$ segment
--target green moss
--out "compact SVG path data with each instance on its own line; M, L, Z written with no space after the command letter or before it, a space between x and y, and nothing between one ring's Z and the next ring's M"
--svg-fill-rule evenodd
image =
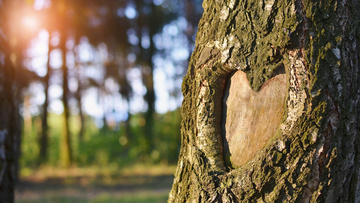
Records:
M209 2L205 3L205 11L203 19L207 21L202 21L199 25L204 25L211 21L211 26L200 27L199 32L203 33L202 38L197 38L197 44L201 45L217 42L220 48L230 50L229 56L228 60L242 65L247 73L251 86L254 90L258 90L264 82L270 78L273 71L283 60L279 50L284 50L289 44L290 39L289 33L295 32L298 26L298 20L296 14L294 5L288 5L288 2L280 2L276 1L271 11L267 10L265 5L260 5L258 1L240 2L230 13L229 19L233 18L236 20L227 20L221 22L223 13L227 12L228 8L224 7L225 4L229 6L231 1L228 1L224 4L220 3L215 10L210 10ZM224 46L224 36L232 36L232 40L227 40L225 48Z
M275 165L279 164L281 159L282 159L283 155L282 153L275 151L273 157L272 161Z

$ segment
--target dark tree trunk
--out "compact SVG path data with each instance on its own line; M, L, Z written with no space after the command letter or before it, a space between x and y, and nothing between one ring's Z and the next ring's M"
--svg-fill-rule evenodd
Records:
M145 132L147 133L148 141L149 139L150 153L154 148L154 140L153 142L154 134L154 127L155 105L155 101L156 99L154 85L154 69L153 58L155 54L156 50L155 45L153 39L156 32L154 23L156 22L155 19L155 15L156 9L154 4L152 1L151 6L151 16L150 16L148 25L149 27L149 36L150 46L148 51L147 62L149 70L145 73L145 82L144 82L147 89L147 91L145 95L145 99L148 105L148 109L145 116L146 123L145 124Z
M130 145L133 138L131 127L131 119L132 115L130 111L130 100L131 88L126 78L127 77L125 77L121 80L126 82L120 83L122 88L126 90L120 93L125 97L127 104L127 118L124 122L125 126L125 136L126 140L125 149L127 151ZM123 75L125 76L125 74Z
M143 77L144 83L146 87L146 92L144 97L148 107L147 111L145 113L145 123L144 130L148 144L146 152L149 153L154 149L154 145L153 141L154 135L154 126L155 104L155 99L154 80L153 75L154 67L152 62L152 58L155 52L155 51L152 38L153 36L154 35L150 35L150 43L149 58L147 63L148 65L144 68L148 69L144 72Z
M19 153L20 127L18 107L19 103L13 90L16 90L15 77L15 72L14 68L11 64L9 57L4 39L1 39L0 51L5 54L5 63L0 65L0 113L0 200L6 202L14 202L14 190L17 172L17 162Z
M70 115L70 111L68 101L69 96L68 77L68 68L66 64L67 63L66 56L67 49L66 48L66 36L64 36L64 31L61 35L60 47L62 54L62 59L63 85L63 89L62 100L64 108L63 114L64 118L64 126L63 135L61 143L61 150L62 162L63 166L68 167L69 167L72 161L71 139L70 132L70 120L69 122Z
M8 44L9 30L9 21L7 11L10 1L3 1L0 7L0 11L2 18L0 25L3 34L0 37L0 55L3 56L0 60L0 198L1 202L14 202L14 189L17 176L20 139L21 130L19 112L19 106L20 102L17 82L18 82L17 74L19 71L19 67L14 67L14 66L10 59L11 51L10 45Z
M79 88L76 93L76 98L78 105L79 110L80 124L79 137L80 144L81 142L82 144L84 140L85 126L85 118L83 110L82 101L82 97L81 88L80 86L77 88ZM80 84L80 80L79 82L79 86Z
M131 141L132 141L133 137L132 135L131 124L131 120L132 114L130 112L130 99L131 98L127 97L126 98L128 109L127 114L128 116L126 120L125 121L125 134L127 141L126 147L127 146L129 146Z
M48 48L47 61L47 72L44 78L44 86L45 100L43 105L42 124L42 128L40 140L40 148L39 163L42 164L46 162L48 157L48 116L49 96L49 89L51 72L50 61L50 55L52 50L51 41L51 34L49 34Z
M75 93L75 97L77 101L78 105L80 121L80 128L78 136L79 138L80 143L83 143L84 139L85 127L85 121L86 123L85 116L83 111L82 100L82 93L84 86L83 88L83 83L80 69L79 64L76 65L77 69L77 75L78 87L76 92ZM76 54L75 51L74 53Z
M168 202L331 202L360 202L360 141L359 137L360 119L360 82L359 77L360 41L360 2L356 0L332 1L293 0L277 1L236 0L216 1L204 0L204 13L199 25L196 44L182 88L184 96L184 100L181 110L183 119L182 126L182 145L172 190ZM280 100L273 99L275 93Z
M155 104L156 96L155 94L153 72L154 72L153 56L155 55L156 49L153 38L156 33L155 26L156 22L155 18L156 6L152 1L150 4L151 11L149 15L140 14L138 21L138 27L139 49L140 49L139 54L140 61L143 65L142 75L144 84L146 88L146 92L144 96L144 100L146 101L148 108L144 115L145 121L145 125L143 129L144 135L145 133L147 145L145 151L148 155L153 149L153 136L154 132L153 125L154 127ZM149 48L144 48L142 44L143 38L142 40L143 34L148 35L149 39ZM142 10L145 5L140 1L136 1L138 10Z

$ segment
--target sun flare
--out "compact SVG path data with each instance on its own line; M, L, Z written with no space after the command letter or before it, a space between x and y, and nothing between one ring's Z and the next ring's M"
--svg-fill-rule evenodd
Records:
M23 27L30 31L34 31L38 29L39 27L39 20L36 16L32 15L27 15L22 18L22 23Z

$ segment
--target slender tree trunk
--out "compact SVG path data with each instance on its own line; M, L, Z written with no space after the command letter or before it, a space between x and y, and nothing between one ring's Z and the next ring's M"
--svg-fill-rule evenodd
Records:
M131 118L132 116L130 112L130 95L129 94L125 95L125 96L127 103L127 109L128 107L127 114L128 116L126 120L125 121L125 137L127 141L125 145L125 150L128 150L128 148L130 144L132 138L131 123Z
M117 55L118 60L115 60L114 63L118 65L115 69L116 73L115 72L117 82L120 86L119 92L123 98L125 98L127 106L127 118L124 122L125 128L125 132L124 137L126 138L121 141L125 151L127 152L129 149L130 142L132 138L131 125L131 118L132 116L130 110L131 103L130 99L132 92L132 88L127 78L127 72L128 70L131 66L127 60L126 58L126 54L122 53L117 53L114 49L113 53L113 57Z
M49 89L51 72L50 61L50 55L52 50L51 41L51 33L49 33L48 50L47 59L47 72L44 78L44 83L45 89L44 87L45 100L43 106L42 124L42 128L40 140L40 150L39 163L41 164L46 162L47 161L48 151L48 116L49 96Z
M148 105L148 109L146 113L145 114L145 132L147 133L147 137L149 141L149 152L151 152L154 148L153 137L154 139L154 127L155 105L155 98L156 100L154 85L154 65L152 60L156 50L153 38L155 34L155 26L151 24L154 23L155 13L156 11L154 3L151 3L152 13L151 11L151 16L149 22L149 35L150 47L149 47L147 59L148 69L144 75L145 85L147 89L147 91L145 95L145 99Z
M359 78L360 42L359 8L360 4L359 0L329 1L295 0L277 1L236 0L218 1L204 0L204 12L197 35L196 44L182 88L184 96L184 100L181 110L183 119L182 126L182 145L172 190L168 202L360 202L360 141L359 137L360 117L360 82ZM284 101L273 99L274 94L282 95L285 90Z
M145 123L144 130L148 144L147 144L148 149L145 151L150 154L154 147L153 144L154 131L153 127L154 125L155 105L155 93L154 89L153 72L153 65L151 62L147 68L149 69L147 71L144 75L144 81L146 88L146 93L144 97L148 107L147 111L145 113Z
M77 100L79 112L80 122L80 128L78 136L80 143L83 143L84 139L85 127L86 120L83 109L82 102L82 92L84 88L83 81L84 78L81 76L83 76L81 72L82 72L81 66L79 63L81 60L77 48L76 50L75 46L73 51L75 55L75 64L77 75L78 87L76 92L75 95L76 100Z
M63 135L61 143L61 150L62 162L63 166L68 167L69 167L72 161L71 137L70 132L70 120L69 122L70 115L70 111L68 103L69 94L68 79L68 69L66 63L66 51L67 53L66 44L66 36L64 36L64 31L61 35L60 48L62 52L62 57L63 85L63 91L62 100L64 108L63 117L64 115L64 126Z
M152 23L156 23L155 19L156 5L151 1L151 9L150 16L146 16L141 14L138 21L138 34L140 50L139 57L143 65L143 82L147 90L144 98L148 106L148 108L145 114L145 120L144 133L146 137L147 144L145 152L149 154L154 149L153 142L153 137L154 131L153 127L154 125L155 103L156 95L155 97L154 82L153 73L154 69L154 65L152 61L154 55L156 50L153 38L156 32L155 27ZM142 44L142 40L144 30L147 30L149 39L149 48L145 49ZM140 10L142 9L144 5L141 1L137 1L137 9Z
M79 137L79 141L82 143L84 140L85 124L85 118L82 105L82 98L81 89L78 89L76 93L76 97L78 104L79 111L80 123Z
M156 50L155 44L154 43L153 38L156 33L155 27L154 23L156 22L155 18L156 12L156 7L154 3L152 1L151 6L151 11L152 9L151 15L148 22L149 36L150 45L148 51L147 59L146 59L148 67L148 71L145 72L144 77L144 82L147 89L147 91L145 95L145 99L148 105L148 109L146 113L145 114L145 132L146 132L149 143L149 153L150 151L151 153L154 148L154 128L155 104L156 98L154 86L154 67L153 58L155 54Z
M79 112L80 122L80 128L78 136L79 138L80 143L82 143L84 141L85 123L85 118L83 110L82 101L82 93L83 87L79 64L76 64L77 69L77 73L78 87L76 92L75 95L76 100L77 100ZM75 51L73 52L77 55L78 55Z
M33 123L32 119L31 108L31 97L30 93L25 93L24 95L24 99L23 106L24 104L23 114L24 124L23 131L24 136L31 136L32 132Z

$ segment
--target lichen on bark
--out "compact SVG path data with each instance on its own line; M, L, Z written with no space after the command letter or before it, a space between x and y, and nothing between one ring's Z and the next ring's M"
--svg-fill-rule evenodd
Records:
M182 87L184 99L181 109L183 119L182 124L182 142L177 171L169 198L169 202L284 202L309 201L332 202L360 202L360 171L358 153L360 149L358 134L360 117L359 108L359 63L360 13L354 8L359 8L359 1L354 1L270 0L264 1L246 0L211 1L207 0L203 3L204 13L199 25L195 48ZM241 70L245 72L253 90L258 91L264 83L272 77L277 68L284 66L287 77L287 100L281 124L278 130L263 149L258 152L254 158L239 168L227 170L223 158L221 128L221 105L226 79L231 72Z

